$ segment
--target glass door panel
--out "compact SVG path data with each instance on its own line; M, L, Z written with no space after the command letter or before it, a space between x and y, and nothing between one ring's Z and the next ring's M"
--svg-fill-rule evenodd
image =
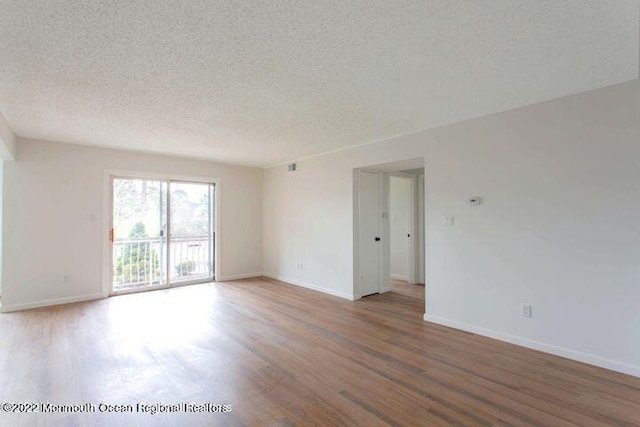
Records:
M166 225L168 183L162 181L139 179L113 178L113 191L112 260L112 288L114 292L133 289L155 287L167 284L166 241L165 229Z
M170 283L177 284L192 282L208 281L214 279L214 249L213 208L214 184L198 183L176 182L171 181L170 186L170 205L169 216L170 220L169 259L169 265Z

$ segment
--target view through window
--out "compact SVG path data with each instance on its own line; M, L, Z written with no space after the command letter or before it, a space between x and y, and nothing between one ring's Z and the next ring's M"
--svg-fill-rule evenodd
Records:
M215 212L214 208L215 186L211 183L185 182L130 178L113 178L112 247L112 287L114 292L214 280L214 270Z

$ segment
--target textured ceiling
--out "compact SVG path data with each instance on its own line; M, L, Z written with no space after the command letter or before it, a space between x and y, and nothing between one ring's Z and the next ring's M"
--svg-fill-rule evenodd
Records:
M638 0L499 0L381 1L363 0L240 0L95 0L91 1L47 0L0 0L0 109L19 136L204 158L233 163L263 166L387 138L637 78L638 74Z

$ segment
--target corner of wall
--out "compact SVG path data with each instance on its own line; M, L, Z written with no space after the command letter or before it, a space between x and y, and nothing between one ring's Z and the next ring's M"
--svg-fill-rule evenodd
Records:
M16 159L17 138L4 116L0 112L0 159L8 161L15 161Z

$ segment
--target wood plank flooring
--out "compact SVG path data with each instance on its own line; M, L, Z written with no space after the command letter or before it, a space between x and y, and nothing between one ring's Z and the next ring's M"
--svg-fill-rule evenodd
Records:
M352 302L267 279L252 279L233 282L199 285L0 315L0 402L49 402L57 404L103 403L116 404L195 402L233 405L230 413L100 413L0 414L0 426L198 426L511 426L640 426L640 379L635 378L422 321L424 301L410 292L394 291Z
M425 293L425 284L410 284L406 281L393 279L391 281L391 288L393 292L424 301ZM424 303L423 306L424 309Z

